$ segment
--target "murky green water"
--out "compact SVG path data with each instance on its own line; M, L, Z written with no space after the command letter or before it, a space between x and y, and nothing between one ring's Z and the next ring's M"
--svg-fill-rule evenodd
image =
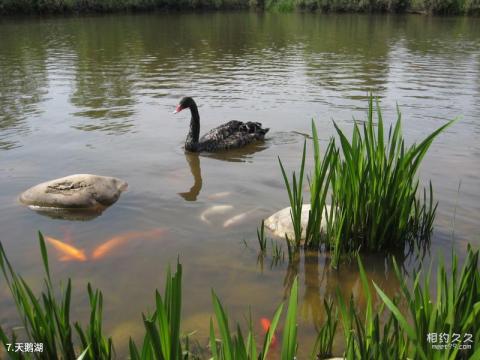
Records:
M56 280L74 279L74 318L87 317L86 284L91 282L105 292L105 330L115 338L119 355L123 356L129 335L142 333L141 312L152 308L154 289L163 287L164 268L179 257L184 265L184 332L198 330L197 337L203 344L211 311L210 287L215 289L234 318L242 322L251 304L254 317L270 317L297 272L300 277L301 319L300 323L301 351L308 351L317 325L323 321L322 302L340 286L344 294L359 293L359 279L354 266L344 266L338 273L327 268L323 256L308 256L297 264L257 264L256 228L262 218L288 205L276 156L280 156L289 169L297 168L304 134L309 132L311 118L315 118L323 144L333 134L332 117L345 129L351 129L353 116L361 118L365 112L367 92L373 91L382 101L386 118L392 119L397 102L404 114L404 131L409 143L419 139L449 119L461 115L463 119L436 140L421 170L422 182L432 179L440 203L431 254L449 253L454 228L455 247L463 254L467 241L480 246L480 24L477 19L393 16L228 13L168 14L46 19L2 19L0 27L0 238L15 267L32 283L41 279L41 266L36 231L68 241L87 252L87 262L59 261L54 248L50 251ZM129 181L129 189L113 207L91 221L66 221L42 216L18 204L18 193L37 183L65 175L84 172L116 176ZM266 144L226 156L198 156L185 154L182 147L187 132L189 114L170 115L182 95L193 95L200 107L202 132L230 119L258 121L271 128ZM96 260L90 256L97 246L116 235L129 231L149 231L155 228L166 228L166 235L145 240L133 239ZM368 274L391 293L397 288L381 257L367 260ZM13 305L2 278L0 285L0 324L10 327L18 325ZM234 210L211 218L211 225L201 221L200 214L215 204L231 204ZM256 208L242 223L224 229L223 222L230 217ZM409 269L422 266L410 259L405 265ZM213 195L225 191L223 198Z

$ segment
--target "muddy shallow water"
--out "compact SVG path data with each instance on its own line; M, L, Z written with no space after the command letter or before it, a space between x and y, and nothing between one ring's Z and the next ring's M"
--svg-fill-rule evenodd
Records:
M243 321L251 304L254 318L270 317L297 273L300 277L300 324L301 352L309 350L316 328L323 318L323 297L333 295L338 285L344 294L359 294L360 284L355 267L346 265L338 272L329 269L323 256L308 255L297 264L257 264L256 228L260 219L288 205L277 160L278 155L290 170L298 167L304 134L309 133L311 119L315 118L323 146L333 133L332 118L349 133L353 117L363 119L368 91L376 93L383 105L385 119L393 120L397 102L402 111L407 142L415 142L456 115L463 118L435 141L423 164L420 175L423 184L431 178L439 205L431 254L448 254L452 245L463 255L468 240L477 248L480 244L480 24L477 19L410 16L317 15L311 14L259 14L242 12L232 13L132 15L46 19L1 19L0 29L0 238L13 264L32 284L41 279L41 265L36 230L84 249L87 261L62 261L55 250L49 247L55 280L74 279L74 319L87 316L86 286L89 281L104 291L106 332L114 337L119 355L125 354L128 337L142 333L141 312L153 309L154 289L163 287L165 267L179 257L184 267L184 332L196 330L200 342L206 335L212 307L210 289L214 288L235 320ZM17 195L34 184L73 173L93 173L123 178L130 186L115 205L97 217L76 222L40 215L19 204ZM229 119L259 121L271 129L265 143L225 155L185 155L182 146L188 129L189 113L171 114L183 94L195 97L201 114L201 133ZM381 255L366 260L368 275L392 293L398 288ZM2 278L0 282L0 323L10 328L19 324L11 299ZM137 233L100 256L93 256L102 243L126 233ZM210 225L200 219L202 212L214 205L232 205L227 213L210 216ZM225 228L224 223L229 217L252 210L242 223ZM407 269L422 267L411 258L404 263ZM140 236L159 229L158 236Z

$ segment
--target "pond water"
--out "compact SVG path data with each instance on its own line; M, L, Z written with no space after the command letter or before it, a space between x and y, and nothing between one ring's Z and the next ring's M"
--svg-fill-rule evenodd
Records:
M350 133L354 118L365 118L368 91L380 98L387 121L393 120L397 102L403 113L405 137L412 144L448 120L461 115L461 120L436 139L420 171L422 185L431 178L439 205L430 254L448 254L453 245L463 255L468 241L478 248L480 241L480 28L479 19L412 16L394 16L230 13L126 15L92 17L0 20L0 238L15 268L38 290L42 273L36 230L85 250L87 262L62 261L54 248L49 249L55 281L74 279L73 318L86 319L88 308L85 288L88 282L104 291L106 332L114 337L119 356L124 357L129 336L143 333L141 313L153 308L154 288L163 288L165 268L179 259L184 266L184 332L197 330L196 337L204 345L212 309L210 289L214 288L235 321L243 322L251 304L253 318L270 317L297 273L300 281L300 353L308 353L318 324L323 321L323 297L333 296L338 285L344 294L358 294L360 286L355 266L344 265L339 271L330 270L323 255L309 255L297 263L272 265L268 257L261 265L257 261L256 229L262 218L288 205L277 159L279 155L289 171L298 167L304 135L310 131L311 118L315 119L323 146L334 133L333 120ZM129 188L115 205L93 220L73 221L45 217L19 204L18 196L23 190L39 182L75 173L93 173L119 177L129 182ZM271 129L264 144L226 155L214 156L187 154L181 149L188 129L189 113L171 114L183 95L194 96L200 108L202 132L230 119L259 121ZM370 277L392 294L398 288L382 256L365 260ZM161 228L160 236L137 236L98 258L91 255L100 244L124 232L147 232ZM18 325L15 309L2 277L0 284L0 325L10 328ZM210 224L200 220L203 211L217 204L232 205L232 211L210 216ZM229 217L249 211L244 221L226 228L222 225ZM421 264L407 258L406 268L422 268Z

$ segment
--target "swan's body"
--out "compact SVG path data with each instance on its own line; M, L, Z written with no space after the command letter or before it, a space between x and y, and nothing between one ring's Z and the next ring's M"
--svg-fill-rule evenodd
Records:
M183 97L176 109L175 113L181 111L186 108L190 109L192 117L191 116L190 129L185 144L185 150L195 152L212 152L238 148L257 141L263 141L265 135L269 129L263 129L261 123L255 122L243 122L234 120L230 121L211 130L199 139L200 123L200 119L197 106L193 99L189 97Z

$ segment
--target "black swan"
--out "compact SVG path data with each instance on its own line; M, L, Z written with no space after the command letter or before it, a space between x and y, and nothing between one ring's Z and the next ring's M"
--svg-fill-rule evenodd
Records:
M254 142L264 140L265 135L269 129L263 129L261 123L255 122L242 122L234 120L230 121L211 130L199 139L200 123L200 119L197 105L191 97L183 97L173 113L178 113L184 109L189 108L191 112L190 130L185 143L185 150L193 152L212 152L238 148Z

